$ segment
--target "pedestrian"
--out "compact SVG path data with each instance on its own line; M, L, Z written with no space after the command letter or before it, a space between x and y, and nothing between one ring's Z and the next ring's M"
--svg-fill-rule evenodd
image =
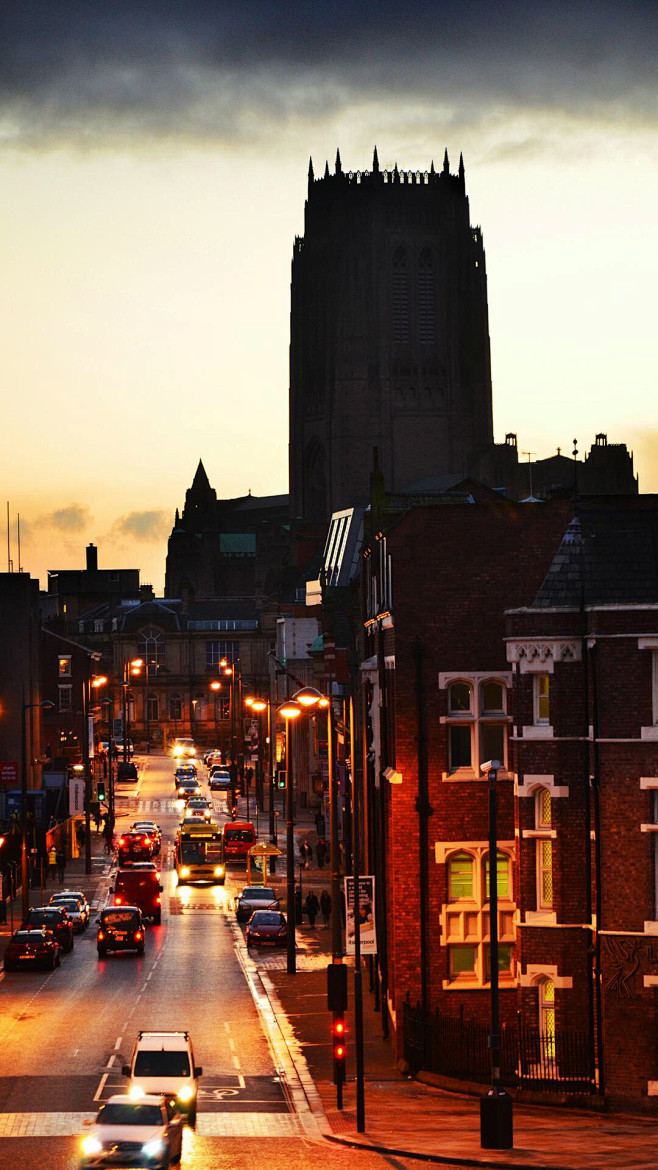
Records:
M321 894L320 901L320 906L323 917L323 921L325 926L329 925L332 904L330 895L326 889L324 889Z
M84 821L77 821L75 828L78 849L81 854L84 851L86 843L86 831Z
M105 842L104 851L108 854L112 852L113 838L113 831L111 818L110 818L109 813L105 820L103 831Z
M60 884L64 883L66 859L63 851L60 847L56 854L56 864L58 880Z
M101 815L100 803L98 803L94 810L94 818L96 830L97 834L100 833L102 814Z
M49 876L54 879L56 873L57 857L57 850L53 841L48 850L48 868Z
M326 859L327 849L326 842L323 837L320 837L317 842L316 849L317 863L319 869L323 869Z
M309 919L310 926L314 928L316 918L320 908L320 904L316 895L313 890L309 890L306 898L304 907Z
M305 869L310 868L310 864L312 857L312 849L307 839L305 839L300 849L300 857L303 863Z
M315 815L315 821L316 831L319 837L324 835L324 817L321 810L319 808Z

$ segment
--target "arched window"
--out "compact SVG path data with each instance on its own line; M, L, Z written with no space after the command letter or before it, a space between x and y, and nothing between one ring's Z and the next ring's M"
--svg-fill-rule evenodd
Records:
M535 829L550 829L552 824L552 808L551 795L549 789L542 787L535 791Z
M436 317L435 300L435 277L433 257L430 248L422 249L419 259L418 280L418 317L419 339L421 345L430 345L435 343L436 338L435 321Z
M542 1042L543 1056L550 1059L554 1056L555 1050L555 985L551 979L545 978L540 981L538 987L539 1029Z
M398 345L408 345L410 341L409 306L409 288L406 255L403 248L398 248L393 255L392 290L393 342Z
M509 899L511 896L511 860L508 854L498 851L497 856L497 894L499 899ZM489 900L490 896L490 861L488 853L484 861L485 900Z
M474 860L473 856L461 850L448 858L448 895L450 902L463 898L474 899Z
M172 720L180 720L182 717L182 700L180 694L172 694L169 699L169 718Z
M458 682L453 684L449 687L448 694L448 710L451 715L468 714L472 712L472 689L468 684Z
M536 839L536 866L537 910L551 910L554 902L553 879L552 802L550 790L544 787L540 787L536 790L534 798L535 820L535 832L546 834Z
M141 632L138 643L138 654L148 666L149 677L156 673L158 669L166 665L166 644L164 634L152 626Z

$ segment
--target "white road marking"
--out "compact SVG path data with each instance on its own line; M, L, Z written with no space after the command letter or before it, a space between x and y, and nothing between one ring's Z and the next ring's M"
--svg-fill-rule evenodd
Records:
M229 1037L228 1044L231 1051L235 1052L236 1049L235 1042L232 1037Z
M121 1035L117 1037L115 1044L115 1050L117 1050L120 1048L122 1041L122 1035Z
M230 1023L226 1021L224 1021L224 1027L227 1033L230 1033L231 1029Z
M106 1068L110 1069L112 1066L116 1058L115 1054L111 1054L109 1058L107 1063Z
M95 1101L99 1100L104 1089L109 1073L105 1072L101 1078L100 1082L93 1099Z
M240 1069L241 1065L240 1066L240 1061L238 1057L234 1055L233 1060L234 1065L236 1069Z

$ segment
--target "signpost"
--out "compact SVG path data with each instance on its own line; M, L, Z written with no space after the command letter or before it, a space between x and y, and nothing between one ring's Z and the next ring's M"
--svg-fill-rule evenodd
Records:
M361 954L368 955L377 954L376 922L375 915L375 877L371 875L359 876L359 891L358 902L360 945ZM344 878L346 913L346 954L355 954L355 937L356 933L355 912L355 878L349 876Z

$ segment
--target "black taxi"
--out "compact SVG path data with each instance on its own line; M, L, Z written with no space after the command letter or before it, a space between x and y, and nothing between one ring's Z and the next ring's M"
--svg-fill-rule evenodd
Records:
M109 951L128 950L134 950L140 955L144 954L145 936L145 927L140 909L136 906L122 905L107 908L102 911L98 921L97 944L98 958L104 958Z

